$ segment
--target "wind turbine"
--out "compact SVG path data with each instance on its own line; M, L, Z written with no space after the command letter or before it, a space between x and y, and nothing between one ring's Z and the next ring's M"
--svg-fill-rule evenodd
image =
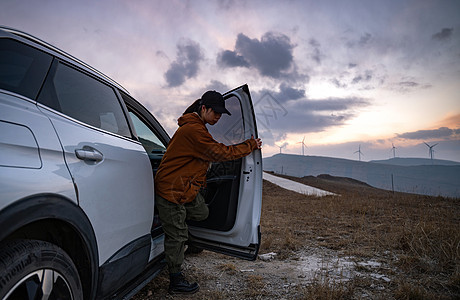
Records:
M282 152L282 148L283 148L287 146L287 143L285 143L280 146L277 145L279 144L274 144L279 147L280 151L280 155Z
M425 142L424 143L429 149L429 153L432 164L433 164L434 151L433 149L438 143L435 144L430 146L430 145Z
M361 152L360 148L360 144L359 147L358 151L353 152L356 153L360 154L359 155L359 161L361 161L361 155L365 155Z
M301 143L302 145L302 154L304 157L304 147L307 147L305 143L304 144L305 137L306 136L304 136L302 141L297 143Z
M396 148L392 142L392 144L393 158L397 157L395 155L395 150Z

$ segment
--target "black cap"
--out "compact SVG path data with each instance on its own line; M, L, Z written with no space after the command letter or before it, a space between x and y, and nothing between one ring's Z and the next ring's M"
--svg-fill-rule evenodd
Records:
M205 105L206 107L211 108L217 113L225 113L229 115L231 115L231 114L225 107L225 101L223 97L223 95L216 91L207 91L202 95L201 100L201 105Z

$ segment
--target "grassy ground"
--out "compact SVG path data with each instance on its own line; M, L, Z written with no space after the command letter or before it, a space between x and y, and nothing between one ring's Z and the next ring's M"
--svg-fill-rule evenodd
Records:
M264 182L264 199L262 222L263 238L262 249L277 249L281 254L281 259L289 257L307 244L313 244L335 250L341 250L344 255L359 257L376 258L386 261L391 267L388 274L397 279L385 286L387 293L397 299L458 299L460 295L460 200L396 193L379 190L349 179L324 176L323 178L309 177L302 178L288 177L293 180L341 194L341 196L331 196L319 198L304 196L282 190L268 182ZM356 297L357 292L367 282L351 281L344 286L321 280L306 288L305 295L310 299L336 299Z
M278 254L273 263L253 262L257 272L243 273L239 260L208 253L197 263L188 265L188 271L195 275L203 289L199 293L186 299L370 299L460 299L460 200L388 192L376 189L350 179L321 176L290 179L340 194L340 196L314 197L302 195L282 189L264 180L261 224L262 238L260 253L274 252ZM294 279L288 278L289 262L296 263L300 253L315 253L321 250L332 252L339 256L364 261L370 260L378 263L378 270L365 264L355 264L356 276L342 280L331 277L326 267L297 284L290 284ZM134 298L137 299L170 298L166 293L168 281L165 271ZM374 272L384 275L388 280L375 279ZM288 267L283 271L282 266L286 261Z

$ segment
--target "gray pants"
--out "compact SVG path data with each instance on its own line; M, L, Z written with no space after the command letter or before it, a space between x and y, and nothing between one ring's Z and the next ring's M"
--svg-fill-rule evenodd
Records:
M185 220L203 221L208 217L209 211L204 199L202 195L199 193L192 202L184 204L177 204L169 201L157 195L155 199L157 208L159 213L159 217L165 234L164 246L165 256L170 274L181 272L181 266L184 259L184 251L185 243L188 239L188 228Z

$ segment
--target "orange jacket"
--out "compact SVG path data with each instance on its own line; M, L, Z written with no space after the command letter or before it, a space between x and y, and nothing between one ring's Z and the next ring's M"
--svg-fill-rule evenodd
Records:
M255 139L249 139L239 144L235 145L227 146L214 140L201 119L196 113L190 113L182 116L178 121L179 127L170 141L168 145L167 150L163 157L155 177L155 191L158 195L171 202L181 204L190 202L195 198L201 187L205 186L206 182L206 174L210 162L226 161L240 158L249 155L253 150L257 149L257 143Z

